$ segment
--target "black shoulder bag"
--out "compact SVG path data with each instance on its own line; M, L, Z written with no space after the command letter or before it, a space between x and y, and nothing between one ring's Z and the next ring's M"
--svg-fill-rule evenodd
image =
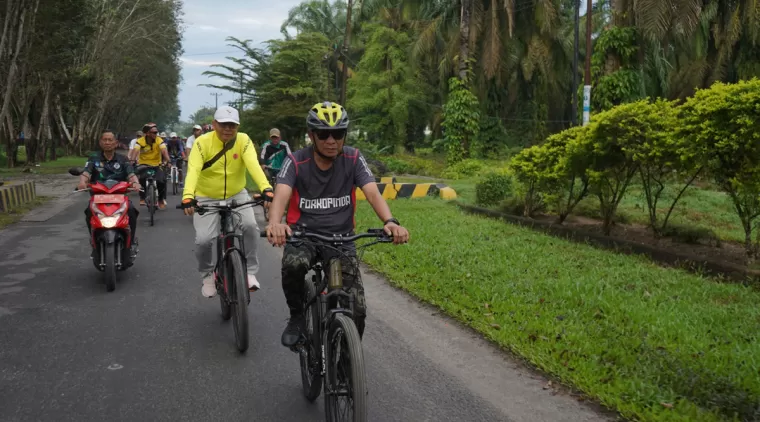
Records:
M210 167L224 155L234 146L236 141L236 136L234 139L228 142L224 145L223 149L208 161L203 164L202 171Z

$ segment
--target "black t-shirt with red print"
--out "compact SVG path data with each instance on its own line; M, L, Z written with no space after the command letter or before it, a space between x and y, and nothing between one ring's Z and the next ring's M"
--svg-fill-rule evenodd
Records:
M313 147L304 148L293 153L284 160L276 181L291 187L293 191L287 211L286 222L290 225L298 224L305 225L308 231L329 234L345 234L353 232L355 225L354 217L356 205L355 189L375 181L374 177L365 159L358 149L344 146L342 155L338 156L329 170L322 170L317 167L314 158Z

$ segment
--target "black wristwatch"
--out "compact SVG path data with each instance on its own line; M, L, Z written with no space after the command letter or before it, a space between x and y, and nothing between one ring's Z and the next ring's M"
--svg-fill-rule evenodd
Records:
M389 223L394 223L397 225L401 226L400 222L395 218L391 217L393 218L388 219L385 221L384 222L384 226L388 224Z

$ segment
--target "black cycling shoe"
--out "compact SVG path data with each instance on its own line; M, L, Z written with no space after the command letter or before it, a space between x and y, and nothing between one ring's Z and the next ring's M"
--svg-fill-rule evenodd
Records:
M305 331L305 319L303 315L293 315L290 319L285 329L282 334L281 341L284 346L288 347L292 347L296 345L301 339L302 335Z

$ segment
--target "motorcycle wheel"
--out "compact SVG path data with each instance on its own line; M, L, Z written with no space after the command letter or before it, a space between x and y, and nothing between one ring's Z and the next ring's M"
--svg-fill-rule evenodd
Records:
M117 244L112 245L106 245L104 249L105 253L104 257L105 259L104 279L107 291L110 292L115 291L116 275L115 255Z

